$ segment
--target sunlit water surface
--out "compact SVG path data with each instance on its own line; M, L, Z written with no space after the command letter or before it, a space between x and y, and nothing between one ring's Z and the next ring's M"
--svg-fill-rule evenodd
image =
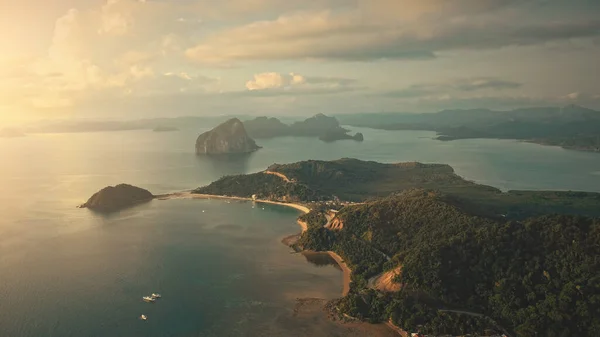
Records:
M279 206L260 206L245 202L227 202L215 200L180 200L154 201L106 218L75 207L99 188L124 182L146 188L156 194L189 189L208 183L224 175L256 172L274 163L285 163L309 159L334 159L348 157L385 162L414 161L451 164L464 178L503 189L546 189L600 191L600 155L507 140L467 140L444 142L433 140L430 132L406 131L397 132L352 128L365 134L365 142L343 141L327 144L311 138L282 138L257 141L264 148L248 156L216 159L194 156L194 142L200 130L163 133L145 131L33 135L22 138L0 139L0 314L0 336L255 336L257 331L298 332L306 322L289 321L296 297L334 298L341 292L341 271L323 262L309 263L302 255L289 253L289 249L280 243L281 238L299 230L295 222L298 211ZM141 302L141 296L160 291L164 297L153 304ZM144 313L150 318L145 323L137 319ZM327 335L326 331L312 331L314 335Z

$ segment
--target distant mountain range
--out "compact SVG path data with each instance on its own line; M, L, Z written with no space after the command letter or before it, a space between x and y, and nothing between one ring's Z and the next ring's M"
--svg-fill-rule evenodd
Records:
M459 110L445 110L435 113L412 114L404 113L379 113L344 115L337 116L343 124L348 125L388 130L428 130L437 132L437 139L446 141L458 139L477 138L518 139L548 145L555 145L573 149L600 152L600 112L575 105L570 105L563 107L546 107L517 109L509 111L496 111L485 109Z
M303 121L298 121L289 125L282 122L278 119L273 117L258 117L254 119L245 121L244 124L248 133L252 138L261 139L286 136L309 137L318 137L322 140L327 142L346 139L353 139L359 141L363 140L362 134L357 134L353 136L348 134L349 130L342 128L338 120L334 117L330 117L320 113Z
M249 135L253 138L261 139L285 136L301 136L318 137L324 141L332 141L342 139L362 140L362 135L349 135L348 131L339 125L346 125L388 130L424 130L435 131L439 140L447 141L459 139L478 138L514 139L548 145L554 145L570 149L600 152L600 111L590 109L575 105L569 105L564 107L548 107L526 108L504 111L497 111L486 109L454 110L445 110L435 113L376 113L340 114L333 116L318 114L305 120L292 122L287 124L280 119L272 117L257 117L246 115L162 118L144 119L126 121L72 120L45 121L24 126L19 129L19 134L141 130L152 130L156 128L181 129L208 129L232 117L236 117L243 121ZM6 132L7 136L14 136L15 132ZM292 117L285 117L288 122Z

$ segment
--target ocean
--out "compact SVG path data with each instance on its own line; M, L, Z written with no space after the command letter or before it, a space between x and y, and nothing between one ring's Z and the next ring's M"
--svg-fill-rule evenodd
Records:
M101 216L76 207L100 188L124 182L145 188L156 194L187 190L206 184L224 175L257 172L274 163L286 163L309 159L331 160L346 157L385 162L414 161L449 164L464 178L506 190L515 189L600 191L600 155L508 140L465 140L442 142L433 139L433 133L422 131L385 131L350 127L365 136L365 142L344 141L324 143L316 139L288 137L256 141L264 148L248 156L216 158L199 157L194 154L195 139L202 130L157 133L149 131L136 131L32 135L22 138L0 139L0 333L0 337L79 336L333 336L333 324L310 317L298 317L294 311L297 298L336 298L342 291L342 272L326 258L311 262L302 254L293 254L280 242L283 237L300 231L295 221L299 211L281 206L218 200L158 200L109 216ZM164 297L152 304L143 302L141 297L159 291ZM137 319L142 313L149 317L145 322Z

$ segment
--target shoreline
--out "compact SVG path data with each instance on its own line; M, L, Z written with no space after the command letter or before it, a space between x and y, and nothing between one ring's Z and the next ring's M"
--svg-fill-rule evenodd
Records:
M327 252L338 264L342 269L343 273L343 283L342 296L344 297L348 294L350 289L351 277L352 271L344 261L343 258L336 253L332 251L327 251Z
M302 212L306 214L310 212L309 208L301 204L280 202L261 199L256 199L240 197L230 196L213 195L209 194L195 194L188 191L183 192L179 192L167 194L160 195L156 195L155 198L159 200L186 199L211 199L230 200L249 201L253 202L271 204L284 206L293 208ZM306 231L308 227L306 222L297 219L297 223L302 229L302 233Z
M196 194L186 191L160 195L156 195L155 198L159 200L184 199L215 199L230 200L251 201L259 203L263 203L279 205L290 207L296 209L305 213L309 213L310 209L304 205L293 203L288 203L268 200L247 198L243 197L228 196L205 194Z
M261 199L256 199L240 197L203 194L195 194L188 191L180 192L160 195L156 195L155 198L159 200L188 199L209 199L232 200L249 201L290 207L298 210L306 214L312 211L308 207L300 204L280 202ZM344 261L343 258L333 251L326 251L336 262L341 268L343 272L343 279L342 296L346 296L348 293L350 288L351 276L352 271ZM302 233L306 231L308 227L306 222L297 219L297 224L301 227Z

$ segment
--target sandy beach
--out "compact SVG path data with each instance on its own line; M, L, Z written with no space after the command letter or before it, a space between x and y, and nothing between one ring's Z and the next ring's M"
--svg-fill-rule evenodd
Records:
M336 253L332 251L328 251L327 253L335 260L342 269L343 271L343 285L342 296L346 296L348 293L350 289L351 275L352 271L351 270L344 261L343 258Z
M267 200L230 196L225 196L205 194L196 194L189 192L179 192L175 193L160 195L155 197L160 200L177 199L183 199L187 198L196 199L215 199L232 200L251 201L259 203L263 203L280 205L294 208L301 211L305 213L309 213L310 209L303 205L292 203L279 202Z

